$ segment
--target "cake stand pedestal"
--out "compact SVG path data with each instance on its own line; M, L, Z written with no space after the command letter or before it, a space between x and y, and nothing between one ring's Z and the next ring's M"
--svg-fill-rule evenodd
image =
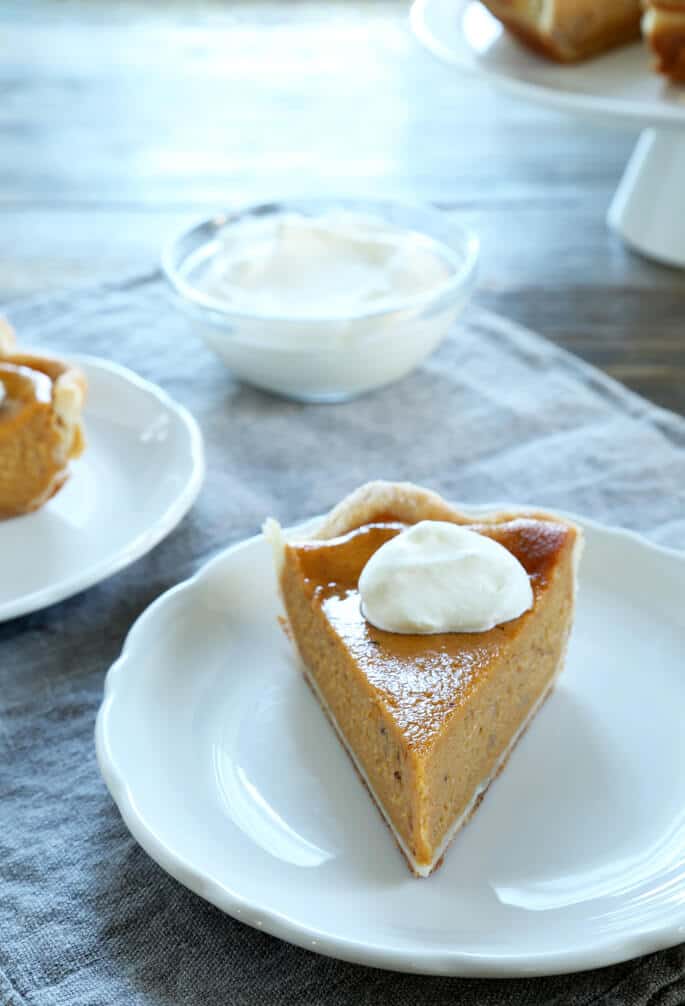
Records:
M676 132L647 129L642 133L611 204L607 217L609 224L632 249L648 257L670 266L685 267L685 136Z

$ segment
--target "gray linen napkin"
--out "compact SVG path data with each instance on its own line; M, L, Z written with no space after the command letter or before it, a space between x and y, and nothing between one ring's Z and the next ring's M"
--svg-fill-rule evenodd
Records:
M154 380L195 412L207 441L207 483L193 511L169 538L128 570L60 605L0 626L0 1003L4 1006L82 1006L198 1004L413 1004L622 1003L667 1006L685 1001L685 949L681 947L610 968L568 977L491 982L398 975L338 962L295 948L224 916L170 878L130 838L97 773L92 730L105 675L131 623L151 601L221 547L255 532L266 515L276 513L285 524L324 510L361 482L373 478L412 479L462 501L532 501L634 528L665 544L685 547L685 420L657 409L544 340L474 308L427 364L403 382L349 405L307 406L286 402L235 383L171 308L156 273L119 284L16 304L8 311L24 341L55 350L86 352L109 357Z

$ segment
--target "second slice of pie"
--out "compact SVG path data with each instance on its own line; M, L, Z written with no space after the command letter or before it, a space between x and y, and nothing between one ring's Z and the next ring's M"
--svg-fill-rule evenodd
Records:
M289 542L273 520L264 529L274 548L279 584L292 635L302 658L310 684L415 874L426 877L437 867L453 835L466 822L553 685L562 667L573 616L577 565L583 536L574 524L546 513L494 513L474 519L452 507L436 494L410 484L376 483L367 484L338 505L312 534ZM521 564L530 584L531 607L520 616L484 631L419 634L380 630L363 616L358 580L369 559L386 543L421 521L453 523L499 543Z
M86 445L81 421L86 392L86 377L79 368L53 357L22 352L17 348L13 329L0 317L0 519L22 515L38 509L60 490L69 477L70 462L81 455Z

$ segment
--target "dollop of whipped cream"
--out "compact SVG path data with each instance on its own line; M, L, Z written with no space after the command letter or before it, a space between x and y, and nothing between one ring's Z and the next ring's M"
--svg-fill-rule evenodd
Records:
M351 313L386 307L402 299L437 288L448 280L454 271L446 249L436 242L385 222L373 216L340 209L312 217L292 212L234 222L224 230L219 247L206 272L192 279L200 289L222 303L238 309L251 310L258 306L262 312L293 315L305 319L324 315L346 317Z
M378 549L364 567L359 580L363 616L377 628L394 633L425 634L456 632L483 632L520 616L533 606L533 594L529 578L524 568L515 556L495 540L451 522L422 521L395 536Z

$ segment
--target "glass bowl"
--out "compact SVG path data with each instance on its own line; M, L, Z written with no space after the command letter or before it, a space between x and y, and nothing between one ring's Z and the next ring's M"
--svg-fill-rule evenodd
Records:
M339 402L392 382L406 375L433 351L449 331L468 300L474 284L479 250L478 238L445 214L429 207L381 200L343 199L295 199L243 207L205 220L182 232L163 249L162 267L178 304L192 320L197 334L219 355L235 376L250 384L293 399L310 402ZM263 221L289 212L316 218L340 211L354 213L408 233L412 240L439 249L446 279L424 291L348 312L280 313L267 304L233 305L202 289L202 281L224 246L226 237L239 238L246 221Z

